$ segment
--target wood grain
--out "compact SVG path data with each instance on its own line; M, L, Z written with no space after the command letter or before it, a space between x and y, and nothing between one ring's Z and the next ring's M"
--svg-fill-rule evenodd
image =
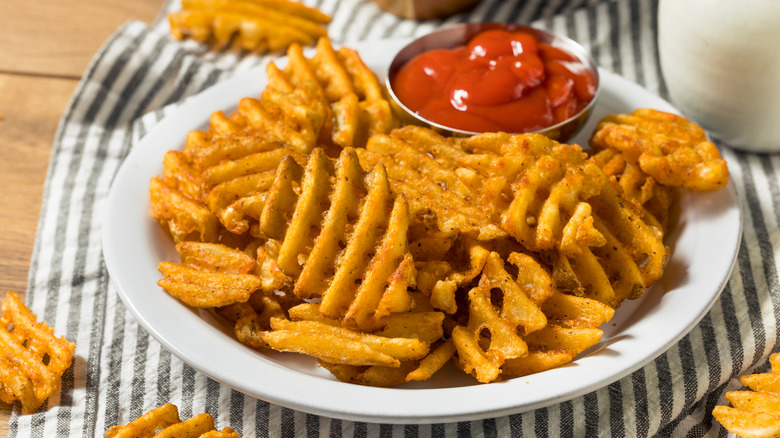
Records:
M128 20L139 20L150 24L163 5L163 0L73 0L69 1L47 0L0 1L0 231L0 301L10 290L24 295L44 188L44 182L57 126L66 106L89 62L100 47L118 27ZM0 438L6 438L9 433L10 405L0 403Z
M96 0L92 1L78 0L60 1L52 0L0 1L0 72L19 72L38 75L52 75L79 78L96 52L111 34L123 23L129 20L139 20L149 23L154 19L161 8L164 0Z

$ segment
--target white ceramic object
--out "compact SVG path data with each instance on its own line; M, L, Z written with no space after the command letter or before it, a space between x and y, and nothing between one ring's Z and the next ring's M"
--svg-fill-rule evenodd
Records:
M658 9L658 45L662 70L672 102L683 113L729 145L743 150L759 152L780 152L780 1L776 0L661 0Z
M343 419L395 423L424 423L469 420L512 414L552 405L597 389L631 373L664 352L695 326L717 299L733 266L740 240L742 221L736 191L732 182L721 191L684 195L679 226L666 242L674 251L663 277L639 300L624 302L611 321L603 326L603 340L570 363L557 369L493 384L481 384L450 365L427 382L407 384L394 388L374 388L339 382L310 358L290 353L258 352L243 345L231 336L231 328L204 311L191 310L155 285L161 276L156 267L161 260L179 261L172 242L150 215L148 179L162 172L162 156L168 149L182 148L188 131L205 128L210 114L217 109L232 111L241 97L259 95L265 85L265 72L260 68L233 77L184 102L175 112L161 121L132 150L116 176L107 201L102 233L103 253L108 271L121 299L143 328L176 356L199 371L239 391L282 406ZM603 88L591 118L575 141L583 145L597 122L608 113L627 112L642 106L675 112L669 103L617 75L601 70ZM393 56L409 40L391 40L353 45L374 72L384 72Z

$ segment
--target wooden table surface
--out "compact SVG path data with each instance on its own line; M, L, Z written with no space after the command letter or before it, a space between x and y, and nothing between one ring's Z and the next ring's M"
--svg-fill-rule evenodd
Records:
M124 22L136 19L150 24L162 7L163 0L72 0L68 1L46 0L12 1L0 1L0 188L0 265L0 300L9 291L24 294L42 197L44 182L56 128L66 106L89 62L103 43ZM0 402L0 437L7 438L11 406Z

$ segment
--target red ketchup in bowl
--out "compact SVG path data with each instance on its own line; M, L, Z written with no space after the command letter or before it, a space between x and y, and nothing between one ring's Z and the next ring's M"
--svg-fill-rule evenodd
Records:
M409 110L434 123L463 131L480 132L501 131L516 133L540 130L564 121L578 114L595 96L597 84L593 75L577 57L561 49L540 41L531 33L493 29L478 33L467 45L449 49L436 49L417 55L399 69L391 80L391 85L396 96Z

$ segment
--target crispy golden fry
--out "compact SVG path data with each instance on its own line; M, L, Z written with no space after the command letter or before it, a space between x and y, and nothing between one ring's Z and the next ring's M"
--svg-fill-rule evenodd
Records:
M250 155L270 151L284 147L283 143L272 139L271 135L261 131L257 131L244 126L240 126L226 118L226 116L220 111L211 115L210 132L192 131L188 134L185 147L185 153L196 167L200 169L206 169L226 161L234 161ZM221 120L230 126L221 125Z
M446 256L447 261L434 260L434 261L419 263L416 281L418 289L430 296L430 303L432 307L443 311L449 314L455 314L457 310L456 292L477 277L482 271L489 255L490 251L483 246L469 239L459 239L457 244Z
M161 430L171 425L181 422L178 412L178 408L172 404L165 404L146 413L140 417L125 425L120 425L112 426L106 433L106 438L149 437L154 436L158 430Z
M455 345L461 366L467 373L473 373L480 382L487 383L495 380L500 376L501 368L505 360L524 356L528 349L526 342L519 336L516 326L500 316L491 303L491 289L493 285L489 283L481 282L480 287L472 289L469 293L469 317L467 326L456 326L452 332L452 339ZM485 349L481 344L485 339L490 345ZM541 320L546 323L545 319Z
M704 132L699 126L680 116L651 109L639 109L630 114L615 114L607 116L600 122L590 140L590 145L597 149L615 148L623 152L631 163L637 163L643 172L651 176L661 184L698 190L715 190L725 186L729 178L727 165L714 144L708 141Z
M404 198L392 198L383 166L377 166L368 174L361 168L353 148L343 149L338 161L334 164L319 148L313 151L303 172L290 163L290 170L278 173L261 216L261 227L266 235L281 242L278 255L278 266L286 274L295 279L294 294L302 298L322 296L320 310L325 316L344 320L345 325L371 331L382 326L382 318L393 313L409 311L412 303L406 289L414 278L414 265L408 251L406 238L409 218Z
M382 366L397 367L404 361L420 359L428 353L429 344L417 339L407 338L390 338L358 332L313 321L290 321L275 317L271 322L272 331L263 332L261 336L270 347L277 350L303 353L331 363L364 366Z
M414 338L431 344L442 338L443 334L443 327L444 313L435 311L430 311L426 312L420 312L398 313L387 316L385 328L374 333L378 335L391 338Z
M317 135L316 128L316 120L320 120L324 115L309 110L311 103L302 97L306 96L292 94L288 98L298 100L296 104L308 109L301 112L288 113L277 104L282 101L263 100L247 97L240 100L237 109L239 115L246 120L247 125L254 129L262 131L275 140L282 143L299 152L309 152L316 144ZM293 104L284 101L288 106Z
M480 175L485 182L478 188L495 215L499 215L502 227L527 248L532 251L555 249L559 246L567 223L574 214L580 203L599 193L607 181L606 175L594 164L588 160L585 154L578 146L562 144L538 134L514 135L499 133L489 133L458 140L456 144L464 150L473 152L458 159L461 165ZM580 246L594 245L593 233L582 232L582 241L578 242Z
M725 398L736 408L748 411L760 412L772 415L780 416L780 394L776 393L761 391L761 392L742 390L744 391L731 391L726 394Z
M721 423L727 430L743 438L775 438L780 436L780 415L774 415L724 406L716 406L713 410L713 415L717 421Z
M200 42L213 42L220 46L228 45L235 36L242 49L264 52L282 50L294 43L308 45L313 44L317 38L327 36L327 31L322 25L330 22L330 17L316 9L308 7L300 3L286 0L182 0L182 10L168 15L172 35L178 39L190 37Z
M26 307L18 295L12 292L8 292L2 304L2 314L0 318L0 401L10 404L17 400L21 402L24 411L32 413L59 388L62 374L71 366L75 345L62 337L56 337L53 330L43 322L37 322L37 316Z
M523 376L536 373L563 365L571 361L580 353L598 343L603 333L600 329L596 328L606 315L601 315L590 321L577 319L575 324L567 317L562 321L554 321L555 314L550 314L551 320L549 325L542 329L534 332L525 337L528 344L529 351L527 355L507 360L500 369L505 376ZM593 300L589 300L594 304L609 307ZM607 313L610 317L612 313Z
M241 303L235 303L224 307L212 309L215 313L234 323L234 333L239 341L254 348L261 349L269 348L268 344L262 339L262 331L271 330L271 320L275 318L286 318L288 310L303 304L298 300L292 299L288 296L259 291L252 294L247 302Z
M506 270L504 261L497 252L491 252L486 261L478 286L468 293L469 305L468 322L466 326L457 325L453 330L452 336L458 355L458 365L467 372L473 373L480 382L490 382L498 379L503 372L503 364L510 360L525 358L528 354L530 344L539 350L536 333L550 330L547 317L539 306L554 296L551 277L538 262L526 254L512 253L508 260L518 269L517 280L513 279ZM570 360L579 353L571 342L567 345L570 355L566 361ZM519 363L515 361L515 368L519 367ZM487 343L488 347L484 348L482 343Z
M615 309L598 301L586 298L569 295L556 291L546 300L541 305L542 310L549 319L555 321L559 324L570 327L588 327L595 328L610 320L614 314Z
M341 324L339 320L333 318L329 318L323 315L320 311L320 307L318 303L313 303L305 302L289 309L288 314L291 320L298 320L315 321L334 326L340 326Z
M641 213L622 202L622 199L611 186L606 186L599 195L594 197L591 201L596 219L594 223L595 228L605 236L607 243L598 249L602 251L612 249L616 256L624 257L631 266L639 271L644 287L648 286L660 277L669 257L669 248L664 245L662 229L642 220ZM621 250L614 250L614 246Z
M284 148L279 148L268 151L252 154L230 161L224 161L214 166L208 168L203 171L206 178L209 188L213 187L221 183L243 177L276 170L282 159L288 156L294 156L298 155L294 151Z
M549 313L549 324L544 328L529 334L525 337L529 350L528 354L522 357L509 359L502 365L501 372L507 376L522 376L561 366L571 361L580 353L596 344L601 338L603 332L597 327L611 318L613 312L611 308L594 300L585 298L571 297L557 293L547 301L557 301L556 310ZM571 315L559 312L565 312L572 307L571 300L586 300L580 303L588 310L583 311L575 306L572 310L579 315Z
M387 133L398 125L398 120L390 109L390 106L375 75L368 69L355 51L344 47L334 50L327 38L322 38L318 41L316 54L310 58L304 58L299 46L293 45L288 52L289 61L284 70L284 75L288 79L286 87L288 91L291 85L298 88L307 88L318 108L322 108L328 115L324 122L319 138L322 143L332 143L340 148L349 147L363 147L370 135ZM312 88L310 84L317 84L317 88Z
M219 184L211 190L204 201L210 211L229 232L236 234L244 234L249 230L254 222L258 220L265 205L265 191L272 185L274 178L274 173L270 171L238 178ZM256 230L253 234L260 235Z
M190 159L185 153L177 151L167 151L163 158L163 173L162 180L166 185L179 192L190 199L197 200L202 199L205 184L204 175L192 164Z
M780 355L776 355L772 364L772 372L756 374L742 376L739 381L745 386L756 392L767 392L776 394L780 394L780 367L775 365L780 362Z
M680 194L680 188L660 184L652 177L641 170L638 165L627 160L624 153L614 148L607 148L596 153L592 158L597 165L610 177L614 178L615 184L618 188L621 197L634 204L636 210L644 213L643 219L650 224L656 223L666 231L673 225L674 215L674 207L678 202Z
M420 361L417 367L406 375L405 381L424 381L430 378L448 362L455 354L457 350L452 338L451 338L437 346L425 357Z
M517 358L508 359L502 366L502 373L507 376L518 377L536 373L561 366L573 360L575 356L564 351L531 351L525 356Z
M106 431L106 438L160 438L181 437L204 438L239 438L239 434L227 426L221 432L215 429L213 418L209 413L200 414L182 422L179 417L178 408L174 405L169 403L149 411L126 425L114 425Z
M532 333L528 334L525 338L527 342L534 350L555 351L563 351L575 356L586 349L596 344L600 339L603 333L600 329L587 327L566 327L550 324L542 329Z
M458 232L472 236L483 241L505 236L506 232L484 211L472 202L474 195L468 186L462 183L452 167L454 158L442 153L438 158L425 147L441 146L434 151L442 151L460 153L447 146L447 140L430 130L418 127L409 126L393 131L391 135L375 135L371 137L365 149L357 150L363 167L370 167L381 162L386 168L394 192L405 194L410 204L410 210L413 220L412 227L424 228L428 234L438 234L444 236L450 236Z
M256 260L245 253L222 244L215 243L195 242L189 241L187 242L182 242L176 245L176 250L179 255L183 265L210 271L226 273L227 274L246 274L253 273L257 267Z
M768 358L772 368L769 372L742 376L739 381L751 390L731 391L726 394L726 399L734 406L716 406L713 411L713 416L729 431L745 438L772 438L780 436L780 353L774 353Z
M201 241L210 242L216 239L218 222L214 216L205 206L163 183L158 177L150 179L150 186L151 208L153 217L169 231L175 242L187 240L195 236Z
M166 278L159 280L157 284L175 297L189 305L198 308L220 307L235 303L246 302L251 294L261 287L261 282L258 277L248 274L236 274L206 271L200 269L169 262L161 262L157 267Z
M500 314L503 320L511 324L516 328L522 327L522 332L529 333L544 328L547 323L547 318L538 306L537 302L541 304L552 292L552 283L550 277L538 263L530 257L525 255L516 253L513 259L519 270L520 281L516 282L505 270L504 263L498 253L492 252L488 257L478 286L489 294L494 290L500 290Z
M609 184L603 188L600 194L589 199L593 212L591 225L606 242L602 246L582 246L572 250L564 245L559 252L546 252L545 256L553 267L553 277L558 288L596 299L613 307L618 307L623 300L639 298L649 286L660 277L668 259L670 250L663 243L663 232L660 226L652 225L642 220L642 212L635 210L631 204L623 200Z

